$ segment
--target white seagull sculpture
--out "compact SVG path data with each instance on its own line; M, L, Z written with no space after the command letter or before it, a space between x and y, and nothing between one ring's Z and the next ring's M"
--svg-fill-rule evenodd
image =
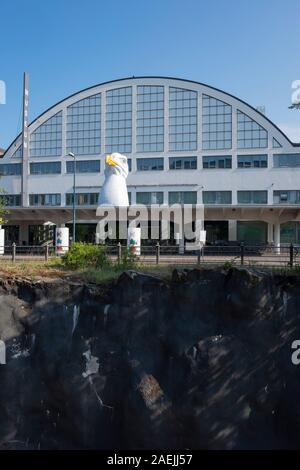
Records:
M129 206L128 194L127 190L126 179L128 175L128 168L127 157L119 153L115 153L106 156L105 163L105 180L100 192L99 201L99 205L112 205L118 207Z

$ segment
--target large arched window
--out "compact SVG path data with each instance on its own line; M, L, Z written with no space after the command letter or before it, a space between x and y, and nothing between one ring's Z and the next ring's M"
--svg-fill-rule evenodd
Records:
M30 157L49 156L60 156L62 152L62 112L60 111L49 119L35 130L31 135L30 140Z
M237 145L239 149L258 148L266 148L268 145L268 135L266 130L260 125L255 121L245 114L238 110L237 113L237 127L238 125Z
M110 153L113 152L119 152L130 153L132 150L132 87L126 87L106 91L106 152Z
M100 154L101 150L101 94L97 94L81 100L75 103L67 108L67 143L67 152L73 152L77 155L87 155Z
M230 149L232 146L232 108L229 104L206 95L203 95L202 106L202 146L203 150L213 150Z
M23 145L19 146L15 152L13 153L12 157L15 158L21 158L23 153L23 146L21 146Z
M174 151L197 150L197 92L187 90L178 88L170 87L169 94L169 147L170 151Z
M137 152L149 152L164 151L164 86L138 86L137 91Z

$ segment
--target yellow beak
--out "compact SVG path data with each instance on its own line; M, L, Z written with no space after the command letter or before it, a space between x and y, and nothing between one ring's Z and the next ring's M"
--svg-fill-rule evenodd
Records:
M117 164L113 159L111 155L109 155L111 154L107 155L105 161L107 165L113 166L117 166Z

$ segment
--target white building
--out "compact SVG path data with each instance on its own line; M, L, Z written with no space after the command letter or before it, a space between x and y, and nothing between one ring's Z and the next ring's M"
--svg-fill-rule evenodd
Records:
M100 188L104 178L104 156L114 151L124 153L129 159L131 170L127 181L131 204L140 203L203 203L205 207L205 223L208 241L222 240L279 243L300 243L300 144L292 143L285 134L264 115L243 101L221 90L193 81L159 77L138 77L107 82L81 91L57 103L32 122L29 127L30 137L29 161L22 172L21 134L10 145L0 162L1 186L5 190L10 212L7 227L7 242L38 243L44 236L45 227L55 224L70 223L72 219L73 163L67 152L73 152L77 159L76 169L77 215L82 226L78 236L90 240L96 224L95 212ZM23 178L23 198L21 195Z

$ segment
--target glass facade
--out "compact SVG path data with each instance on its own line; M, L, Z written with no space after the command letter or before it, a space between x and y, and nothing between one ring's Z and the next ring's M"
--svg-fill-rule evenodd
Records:
M268 134L266 130L262 126L245 114L238 110L237 113L237 145L239 149L256 148L266 148L268 145Z
M202 102L202 149L207 150L230 149L232 146L232 108L229 104L206 95L203 95Z
M268 225L266 222L258 221L237 221L237 240L249 244L249 245L258 243L261 244L267 244L267 231Z
M67 109L67 130L66 139L67 153L72 152L76 155L87 155L100 154L101 150L101 94L97 94L81 100L71 105Z
M296 244L300 244L300 223L298 222L288 222L280 225L280 239L281 243L286 244L294 243Z
M93 205L97 205L98 203L99 194L98 192L96 193L77 193L76 195L75 202L76 206ZM73 193L67 193L66 196L66 205L68 206L73 205Z
M164 150L164 86L137 86L137 126L136 133L137 145L136 143L137 152L156 152Z
M273 203L276 204L299 204L300 202L300 190L280 190L278 191L273 191Z
M239 155L237 156L237 160L238 168L267 168L268 164L268 155L264 154L265 155Z
M30 174L34 175L43 174L60 174L61 172L61 162L38 162L34 163L30 163Z
M203 156L203 169L228 169L232 168L232 156Z
M66 154L73 151L76 156L76 171L79 175L77 205L95 206L98 202L98 186L103 180L103 175L104 153L121 152L128 156L128 165L130 173L128 180L129 187L134 188L134 202L146 204L157 203L161 204L169 190L168 199L170 203L197 204L197 191L201 186L203 204L232 204L232 198L240 204L268 204L268 190L270 204L300 204L300 188L299 184L294 184L296 173L293 169L300 168L300 151L297 145L292 146L277 129L267 122L263 116L241 102L219 91L183 81L150 78L111 83L92 88L55 106L52 111L46 111L47 121L43 116L32 126L39 126L30 135L29 151L30 157L28 164L30 175L45 175L45 185L41 185L39 176L29 179L29 193L53 191L72 192L72 185L62 190L59 185L51 187L53 177L47 186L47 175L73 174L75 161ZM0 162L0 176L18 176L19 178L2 178L3 184L8 193L8 204L13 206L23 202L18 193L13 200L12 191L20 192L20 177L22 173L22 149L21 138L19 135ZM61 205L60 194L30 194L30 205ZM72 204L72 194L66 194L67 206ZM251 168L264 169L270 167L269 171L251 172ZM228 170L233 168L230 172L208 172L203 170ZM175 170L196 170L179 174L175 174ZM287 183L278 184L281 173ZM252 177L259 174L264 178L260 182ZM70 104L84 95L88 97ZM218 178L223 180L222 184L218 184ZM277 190L281 187L293 189ZM245 177L242 185L241 176ZM140 174L149 171L154 173Z
M191 157L170 157L169 160L169 169L174 170L182 170L193 169L197 169L197 159L196 155Z
M112 90L106 91L106 137L105 148L107 153L119 152L122 153L131 153L132 149L132 87L125 87Z
M62 112L60 111L40 126L31 134L30 139L30 156L33 157L56 156L60 156L62 152Z
M0 164L0 176L8 176L21 175L22 169L22 164L20 163L15 163L11 164Z
M232 202L232 195L231 191L203 191L202 195L203 203L204 204L231 204Z
M138 158L137 161L137 171L155 171L159 170L160 171L164 169L164 159L162 158Z
M77 160L76 163L76 173L99 173L100 171L100 160ZM69 173L74 173L74 161L67 161L66 164L66 172Z
M29 205L32 206L60 206L61 204L61 195L59 194L30 194L29 197Z
M21 158L23 153L23 146L21 146L23 145L19 146L17 150L13 153L12 157L15 158Z
M238 204L267 204L268 195L267 191L259 191L253 190L255 191L237 191L237 198Z
M154 204L163 204L163 192L137 192L136 195L136 203L139 204L149 205Z
M195 191L170 191L168 195L169 204L197 204L197 192Z
M183 89L170 87L169 90L169 147L170 151L176 151L197 150L197 96L198 96L197 92Z
M300 154L274 154L273 157L273 165L275 168L282 167L299 167L300 165Z
M12 207L21 206L21 195L19 194L10 195L8 194L1 194L0 196L0 200L5 206Z
M277 141L278 140L273 137L272 141L273 145L273 148L280 148L283 146Z

